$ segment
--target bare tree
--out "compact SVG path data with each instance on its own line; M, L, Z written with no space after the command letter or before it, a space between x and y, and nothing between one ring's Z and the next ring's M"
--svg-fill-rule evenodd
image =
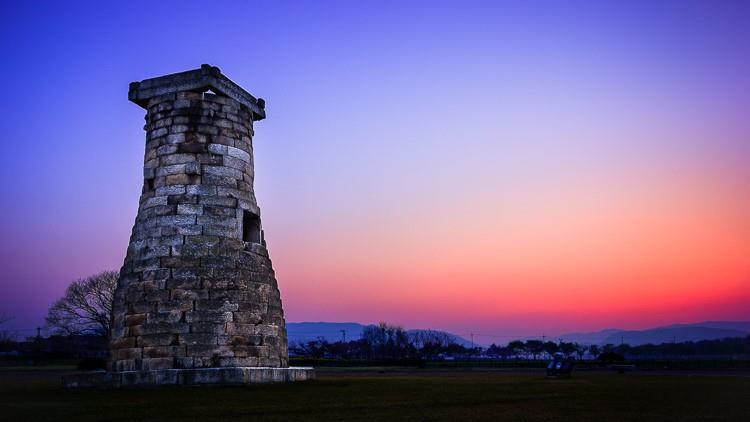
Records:
M317 359L323 358L325 353L325 349L330 345L324 337L317 337L316 340L303 341L299 341L296 346L297 351L304 356L308 356Z
M527 353L531 353L533 360L537 360L537 358L543 351L544 343L540 340L531 339L526 341L524 346Z
M556 343L552 341L547 341L542 345L543 350L548 356L550 358L557 352L559 351L559 345Z
M367 343L375 356L379 355L380 359L406 357L410 345L407 333L403 328L399 326L381 322L378 326L373 325L367 326L363 329L362 335L362 339Z
M591 356L595 359L597 359L600 353L600 349L598 345L594 344L593 344L589 346L588 351Z
M4 330L0 330L0 343L6 343L12 340L12 336L8 331ZM4 325L4 324L13 319L13 317L11 317L4 313L0 313L0 326Z
M559 345L560 351L561 352L567 357L571 356L572 354L576 352L577 345L576 343L568 342L561 341Z
M66 335L96 335L105 336L109 335L112 301L118 278L118 271L104 271L86 278L73 281L67 289L64 296L52 305L46 318L47 327L51 328L56 333Z
M519 354L525 352L525 347L523 341L519 340L514 340L510 342L509 342L507 346L507 347L511 354L515 356L517 358Z
M414 330L407 332L409 340L413 347L417 349L422 357L428 359L434 359L447 348L451 345L458 342L457 337L447 332L434 330Z
M579 361L584 359L582 358L589 349L589 346L576 343L574 343L575 347L575 352Z
M431 330L412 330L407 333L411 342L417 349L421 349L425 347L433 346L446 347L452 343L457 343L458 341L456 336L443 331Z

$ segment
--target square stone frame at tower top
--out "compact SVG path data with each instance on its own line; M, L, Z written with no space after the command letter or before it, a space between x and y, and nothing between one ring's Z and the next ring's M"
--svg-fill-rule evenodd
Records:
M200 68L196 69L148 79L138 82L132 82L129 88L128 99L148 110L149 100L155 97L183 92L203 92L211 90L219 94L235 100L252 111L252 118L254 122L266 118L264 99L254 97L238 85L222 74L219 68L204 63Z
M146 110L146 151L144 159L144 182L137 215L114 297L108 371L104 373L69 376L63 382L68 387L109 386L116 387L167 385L214 385L307 380L314 378L313 368L289 368L285 325L280 295L262 229L260 215L253 188L254 176L252 143L253 123L265 118L265 101L251 95L212 66L204 65L197 69L131 83L128 98Z

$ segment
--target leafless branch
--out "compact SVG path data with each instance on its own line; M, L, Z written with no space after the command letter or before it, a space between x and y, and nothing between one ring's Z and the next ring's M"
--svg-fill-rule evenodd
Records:
M112 301L119 273L115 271L105 271L87 278L73 281L66 291L64 296L53 304L48 313L46 320L47 326L57 333L65 335L78 335L89 334L105 336L109 333L110 317L112 306Z

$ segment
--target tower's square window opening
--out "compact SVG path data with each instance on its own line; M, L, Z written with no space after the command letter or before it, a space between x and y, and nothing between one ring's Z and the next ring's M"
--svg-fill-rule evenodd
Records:
M253 213L248 211L244 211L243 222L243 240L246 242L256 243L261 244L261 224L260 217Z

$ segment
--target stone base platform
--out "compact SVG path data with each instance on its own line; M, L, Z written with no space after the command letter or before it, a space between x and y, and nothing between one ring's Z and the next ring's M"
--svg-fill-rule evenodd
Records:
M285 368L263 367L227 367L225 368L171 369L145 371L130 371L115 373L102 371L71 374L63 377L63 387L67 389L88 388L129 388L175 386L224 386L314 380L316 375L313 367L293 367Z

